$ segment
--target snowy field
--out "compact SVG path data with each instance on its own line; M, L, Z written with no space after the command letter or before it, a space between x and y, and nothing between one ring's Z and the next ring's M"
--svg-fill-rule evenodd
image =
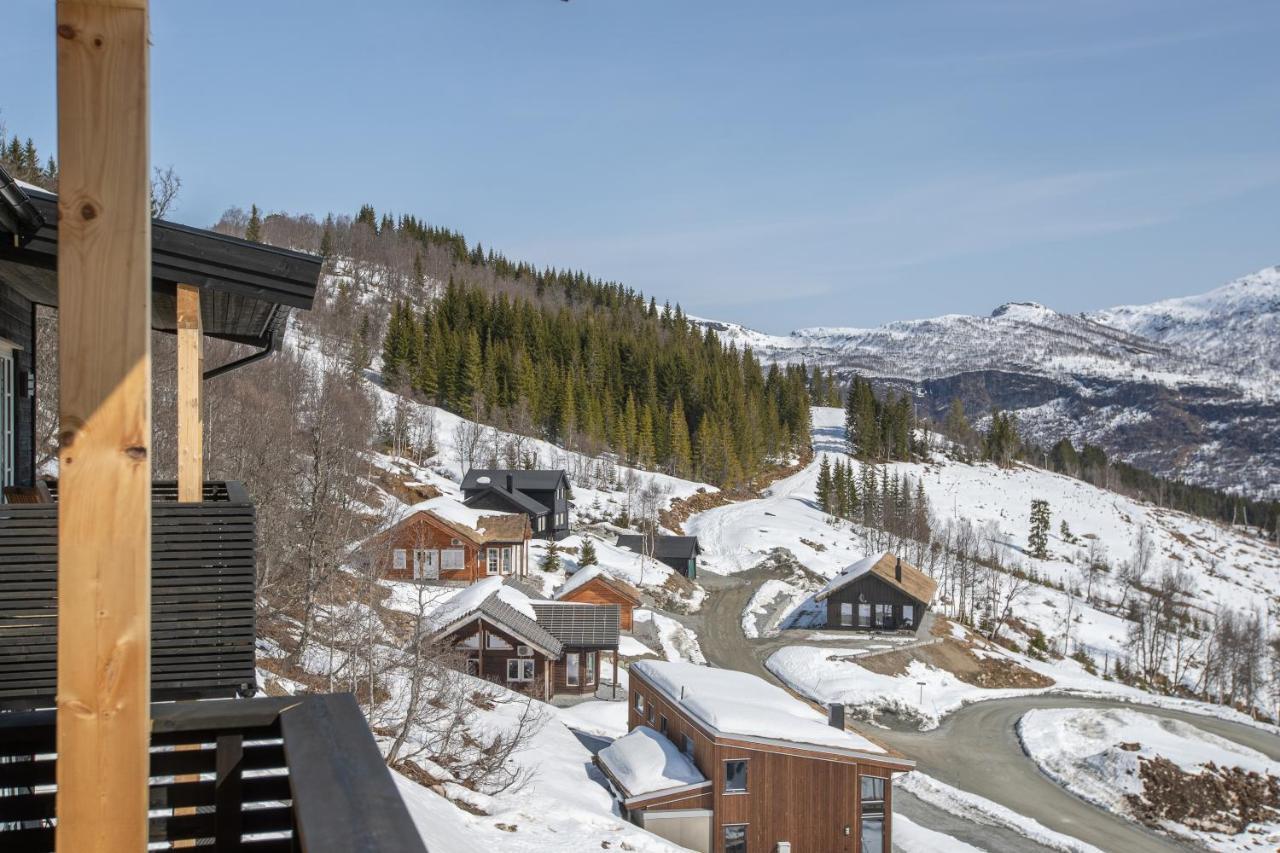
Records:
M1209 764L1280 778L1280 762L1271 761L1265 755L1182 722L1128 710L1068 709L1037 709L1024 714L1017 729L1025 751L1047 775L1074 794L1109 811L1135 819L1131 798L1149 798L1140 769L1142 763L1163 757L1190 775L1202 773ZM1272 849L1280 842L1280 813L1275 822L1251 825L1245 833L1194 831L1180 824L1166 821L1162 825L1169 831L1214 851L1258 850L1260 843Z

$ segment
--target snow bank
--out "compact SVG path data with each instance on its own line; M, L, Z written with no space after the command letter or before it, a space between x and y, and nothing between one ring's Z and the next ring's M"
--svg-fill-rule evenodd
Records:
M692 763L668 738L647 726L639 726L597 753L598 759L629 796L637 796L667 789L701 784L707 780Z
M694 717L725 734L776 739L864 752L885 753L884 749L856 733L829 726L824 716L778 687L758 677L734 670L702 667L682 662L646 661L634 663L631 669L658 687Z
M706 659L702 652L696 633L673 618L652 610L640 608L633 611L633 622L638 623L651 622L658 636L662 651L667 660L674 661L686 660L694 664L705 665Z

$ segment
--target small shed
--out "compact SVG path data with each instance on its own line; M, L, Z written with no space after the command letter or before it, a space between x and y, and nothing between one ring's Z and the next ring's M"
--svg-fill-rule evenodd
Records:
M889 631L900 630L914 630L931 604L937 588L936 580L891 552L884 552L867 557L851 565L830 581L815 597L815 601L826 603L828 628Z
M630 632L633 627L633 609L642 603L640 592L630 584L609 574L598 565L581 569L569 578L553 596L557 601L607 605L616 604L619 608L621 630Z
M696 537L666 535L652 536L645 534L627 534L618 536L617 545L640 554L647 554L691 580L697 579L697 558L701 551Z

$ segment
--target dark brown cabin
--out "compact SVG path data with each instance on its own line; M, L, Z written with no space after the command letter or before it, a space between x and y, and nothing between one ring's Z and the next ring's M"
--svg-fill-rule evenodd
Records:
M826 603L826 627L849 630L882 631L916 630L931 604L937 588L936 580L890 552L869 557L850 566L830 581L824 589L815 596L815 601Z

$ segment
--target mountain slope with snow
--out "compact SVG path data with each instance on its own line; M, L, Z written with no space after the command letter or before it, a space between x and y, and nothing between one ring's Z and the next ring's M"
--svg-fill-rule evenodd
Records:
M1088 315L1068 315L1034 303L1007 303L987 316L952 315L892 323L876 328L823 327L799 330L785 336L764 334L730 322L700 321L740 347L750 347L764 362L820 364L845 379L857 373L880 385L911 391L923 411L941 420L953 399L960 399L972 417L1000 410L1016 412L1023 431L1039 444L1049 445L1064 437L1100 445L1112 455L1158 474L1259 496L1280 495L1280 319L1280 273L1272 267L1201 296L1119 308Z

